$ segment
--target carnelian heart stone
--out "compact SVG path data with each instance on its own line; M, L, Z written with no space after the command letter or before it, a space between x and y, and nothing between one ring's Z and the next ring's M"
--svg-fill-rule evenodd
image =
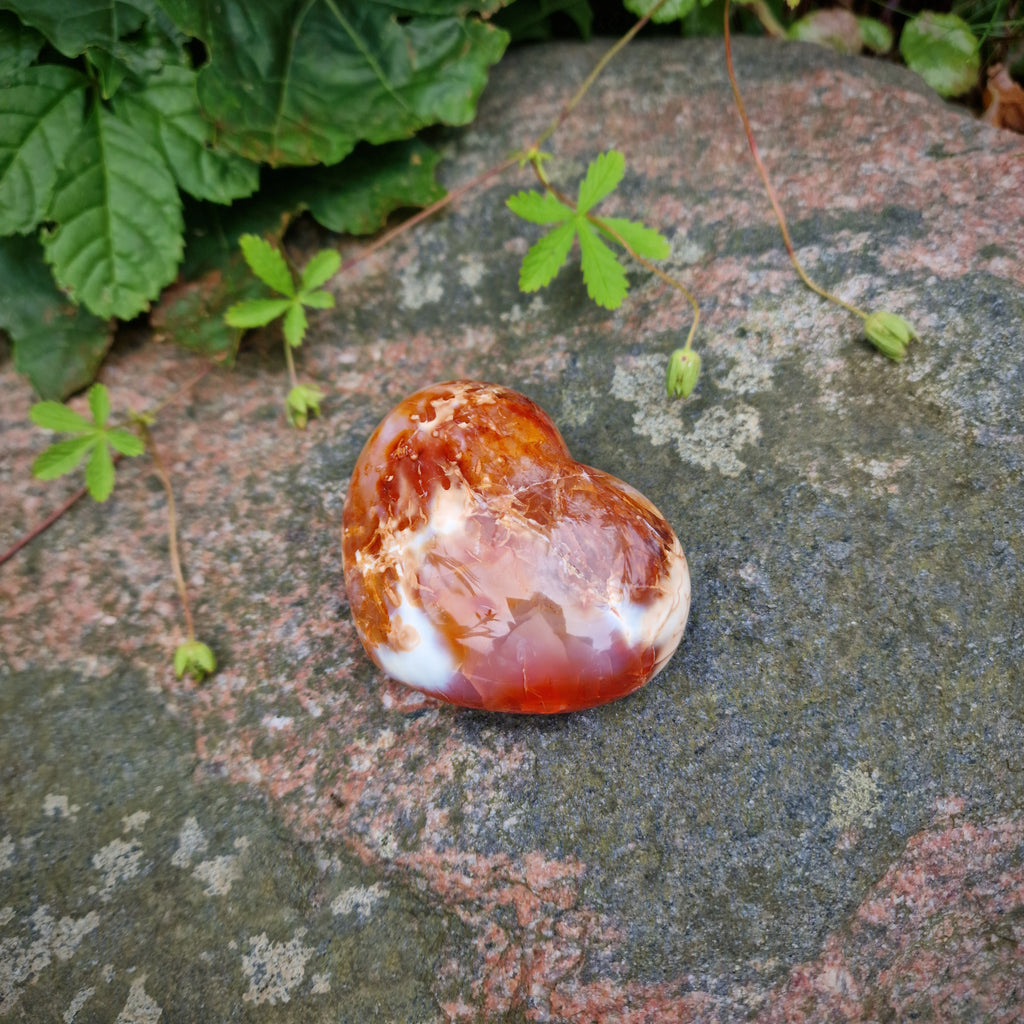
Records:
M366 444L354 468L343 512L343 555L346 586L355 625L368 654L385 673L419 691L465 707L517 713L554 713L587 708L617 699L642 686L664 666L681 640L689 608L690 585L686 559L676 535L657 509L636 490L611 475L575 462L551 419L527 397L505 387L463 380L430 386L405 399L386 416Z

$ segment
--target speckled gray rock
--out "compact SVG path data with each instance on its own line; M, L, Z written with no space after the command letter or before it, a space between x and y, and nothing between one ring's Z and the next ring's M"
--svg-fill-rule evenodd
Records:
M665 400L663 366L688 329L689 306L638 268L629 300L611 315L588 303L573 259L548 290L526 297L515 288L519 259L537 232L508 215L502 200L531 180L503 178L367 262L337 288L338 308L315 321L302 369L328 392L323 419L297 437L279 422L286 379L277 346L255 341L232 372L162 412L157 434L181 488L182 541L201 635L215 647L223 669L201 687L174 680L168 661L181 631L162 538L162 494L132 465L107 508L78 506L0 574L0 1018L166 1020L536 1021L970 1019L1000 1019L1024 992L1024 875L1021 564L1024 559L1024 297L1024 142L939 103L909 72L804 46L736 41L739 76L802 261L819 281L859 305L904 313L924 338L898 366L860 341L857 319L804 290L791 271L732 106L718 41L637 43L616 60L553 142L551 174L571 187L598 150L627 152L627 179L608 212L646 219L672 240L670 267L701 299L704 377L687 403ZM348 475L366 435L396 400L426 383L462 375L522 389L552 413L576 457L635 484L667 515L685 546L693 577L691 625L668 669L632 698L582 714L524 721L441 708L384 680L360 649L343 600L338 523ZM540 132L596 59L600 46L522 50L497 69L476 126L443 136L449 182L463 181ZM26 426L29 397L5 365L2 547L60 500L60 487L30 483L27 468L44 441ZM194 374L193 359L166 347L117 352L103 373L116 402L141 406Z

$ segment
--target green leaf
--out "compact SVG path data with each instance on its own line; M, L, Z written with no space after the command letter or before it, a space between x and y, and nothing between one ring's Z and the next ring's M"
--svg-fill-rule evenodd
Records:
M697 0L668 0L668 2L653 15L652 21L656 23L664 23L683 18L696 6ZM638 16L646 15L655 5L658 0L623 0L625 8ZM709 0L701 0L706 4Z
M596 304L609 310L618 308L627 294L628 286L625 272L613 253L601 240L596 230L588 222L579 223L579 237L583 277L589 295Z
M877 19L868 17L858 16L857 21L859 26L864 47L874 53L879 55L888 53L892 49L894 40L893 33L889 27Z
M41 398L62 399L88 385L93 379L112 341L110 323L73 304L57 289L50 270L45 263L40 242L33 236L0 238L0 327L10 334L13 344L14 364L18 372L26 375Z
M199 74L199 98L207 117L220 127L222 142L246 158L272 165L338 163L360 139L380 144L407 137L426 125L437 123L460 125L471 120L489 68L502 54L509 38L504 32L474 17L408 13L417 7L370 0L355 3L321 2L288 5L277 0L224 0L216 4L193 5L189 29L204 41L212 58Z
M145 445L141 437L134 433L120 428L116 428L106 432L105 436L111 447L123 455L131 457L142 455L145 450Z
M309 260L302 272L300 286L302 292L306 293L318 288L336 274L341 264L341 258L337 251L331 250L322 250ZM304 294L303 298L308 304L308 297Z
M109 394L107 389L102 383L95 383L90 387L87 397L95 425L100 428L105 427L109 417L110 409Z
M30 27L23 25L13 13L6 11L0 11L0 80L6 79L27 67L35 60L45 41L42 35Z
M520 270L519 287L524 292L532 292L546 286L556 275L565 262L576 233L576 224L574 220L554 228L531 246L524 257Z
M286 342L293 348L301 345L307 328L307 318L304 308L298 303L294 303L286 313L283 324L283 332Z
M31 230L45 217L61 167L74 142L82 123L86 79L72 69L54 66L27 68L12 78L0 91L0 234L23 233Z
M236 304L230 307L225 314L225 321L232 327L248 329L264 326L268 324L291 309L293 304L290 299L250 299Z
M920 74L934 90L944 97L960 96L969 91L977 83L980 66L980 54L979 43L968 23L956 15L925 11L911 19L904 27L900 39L900 54L910 68Z
M86 486L93 499L99 502L107 501L113 489L115 477L114 466L109 448L104 437L99 437L94 445L92 453L86 468Z
M41 480L51 480L74 470L80 463L85 454L96 442L95 433L84 437L80 437L56 443L45 450L34 460L31 471L35 478Z
M5 0L5 6L14 11L25 24L30 25L42 32L57 50L69 57L79 56L89 47L98 47L113 53L126 48L121 39L141 29L155 7L146 0L75 0L72 7L54 0Z
M285 188L295 196L297 207L307 208L321 225L339 233L365 234L377 231L392 211L405 207L424 207L445 195L433 176L441 155L416 139L379 146L361 145L339 165L281 172ZM269 177L270 188L280 188L278 174Z
M619 218L604 218L600 218L601 224L611 228L624 239L637 254L648 259L666 259L670 254L670 247L667 239L654 229L647 227L641 223ZM617 242L613 235L603 232L605 236Z
M246 261L254 273L266 284L277 292L293 298L295 294L293 278L282 253L278 248L259 236L251 234L245 234L238 240Z
M175 278L183 247L181 203L175 183L162 158L133 129L101 106L87 120L61 173L48 217L56 222L56 228L44 234L44 247L58 283L98 316L130 319L139 313Z
M63 403L52 401L37 402L31 407L29 415L33 423L41 428L63 433L76 434L94 433L94 425L84 417Z
M107 51L100 49L85 52L85 57L88 65L94 69L100 82L102 99L108 100L117 92L129 71L126 65Z
M302 294L301 298L301 302L306 306L310 308L323 309L330 309L335 307L335 299L332 293L322 290Z
M625 174L625 159L622 153L613 150L600 154L589 165L586 174L579 187L577 203L577 212L582 214L587 212L618 186Z
M116 112L152 146L161 153L180 187L195 197L226 204L255 192L259 183L259 170L257 165L216 145L215 130L200 110L196 85L196 72L186 67L171 65L144 81L134 83L119 92L114 105Z
M565 222L574 216L574 211L549 193L540 193L532 190L517 193L506 200L507 207L518 216L532 223L545 224Z

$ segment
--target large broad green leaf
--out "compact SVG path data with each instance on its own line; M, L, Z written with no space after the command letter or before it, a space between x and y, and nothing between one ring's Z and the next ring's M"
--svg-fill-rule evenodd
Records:
M152 146L161 152L181 188L197 198L223 203L252 194L259 184L258 165L216 146L214 127L201 115L196 90L196 72L184 67L167 66L160 74L124 88L116 96L115 109Z
M363 146L339 164L333 166L279 171L267 176L266 187L281 198L289 197L294 210L308 209L319 223L331 230L342 233L369 234L381 227L390 213L404 207L423 207L442 197L445 192L433 177L440 155L418 140L409 140L376 147Z
M969 91L977 82L980 65L980 46L968 23L956 15L926 11L911 19L904 27L900 39L900 53L907 65L923 77L928 84L942 96L959 96Z
M23 25L15 15L7 11L0 11L0 81L29 66L38 55L45 40L41 34L29 27Z
M28 376L35 390L45 399L62 400L92 381L110 345L112 338L111 324L74 305L56 287L37 238L29 237L0 238L0 327L7 331L13 342L15 368Z
M156 4L147 0L19 0L4 0L4 6L16 13L24 24L29 25L43 33L55 48L66 56L76 57L92 46L114 52L120 48L118 41L124 36L139 30L156 10Z
M181 202L175 182L161 155L128 125L102 107L97 107L81 130L58 181L48 216L57 226L43 235L46 257L59 284L98 316L128 319L142 311L176 275L183 248Z
M432 123L463 124L471 119L489 67L501 56L507 42L507 34L473 17L400 15L401 8L374 0L308 0L304 4L279 0L223 0L191 13L203 23L194 30L206 43L212 57L199 76L199 97L205 113L220 129L219 141L250 159L275 165L336 164L361 140L382 143L406 137Z
M31 231L46 214L60 168L81 126L84 106L85 77L70 69L54 66L27 68L15 76L0 91L0 235Z

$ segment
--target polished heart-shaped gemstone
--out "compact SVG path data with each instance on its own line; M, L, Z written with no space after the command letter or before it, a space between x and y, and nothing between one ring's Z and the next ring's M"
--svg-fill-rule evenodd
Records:
M425 693L465 707L517 713L551 713L583 709L614 700L640 687L664 666L680 642L688 615L690 586L686 560L676 535L657 509L636 490L611 475L575 462L551 419L530 399L506 387L466 380L434 385L406 398L386 416L366 444L354 468L343 513L343 553L346 587L355 625L368 654L387 675Z

